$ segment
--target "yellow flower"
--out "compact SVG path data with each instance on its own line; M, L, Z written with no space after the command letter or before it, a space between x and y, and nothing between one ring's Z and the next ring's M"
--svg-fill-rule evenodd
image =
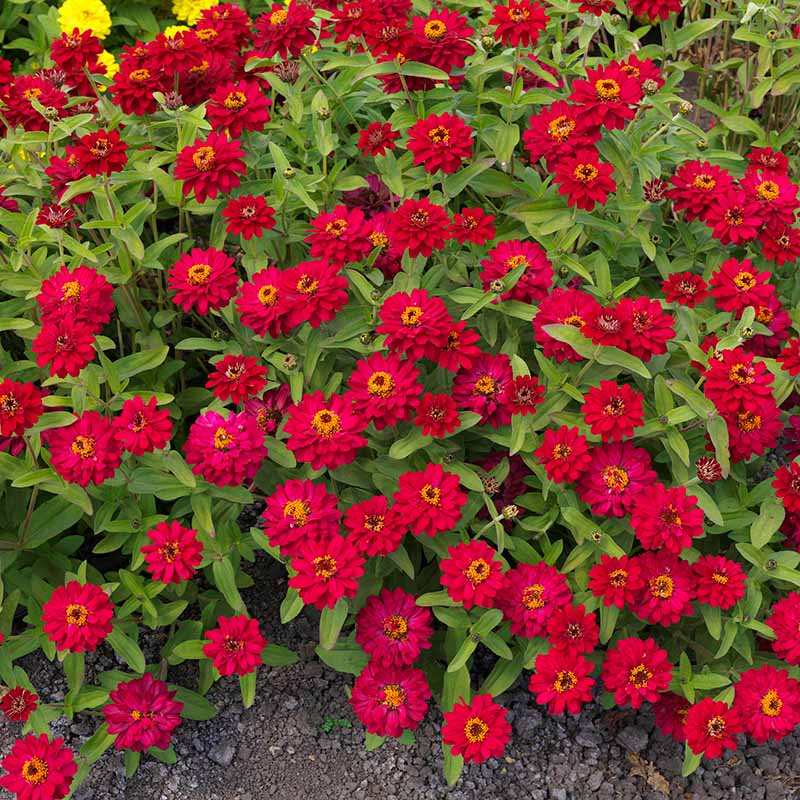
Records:
M107 38L111 30L111 17L106 7L101 0L64 0L58 12L60 31L71 34L76 27L81 31L90 30L94 36L101 39Z
M179 32L191 30L188 26L180 25L171 25L166 28L163 32L167 38L174 38Z
M104 49L98 57L98 62L106 67L105 77L110 80L118 73L120 68L114 56L109 52ZM102 85L97 87L101 92L106 90L106 86Z
M217 4L218 0L173 0L173 14L179 20L185 21L190 25L194 25L200 18L202 11Z

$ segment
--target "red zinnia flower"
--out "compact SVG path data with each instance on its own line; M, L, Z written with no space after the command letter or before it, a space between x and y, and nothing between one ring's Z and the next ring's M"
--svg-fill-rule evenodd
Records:
M596 344L623 348L627 345L626 334L631 332L627 317L631 307L618 303L611 306L597 306L588 316L581 330L584 336Z
M314 8L303 3L293 3L287 6L275 3L271 10L263 13L256 20L256 34L253 42L260 55L270 58L277 54L284 58L299 56L305 47L314 44L316 37L314 26Z
M24 688L19 686L10 688L0 699L0 709L11 722L27 722L30 714L36 710L38 697L35 693L30 692Z
M218 193L229 194L240 182L240 175L245 174L246 168L243 159L245 152L241 149L239 140L230 140L225 136L211 132L206 139L197 138L193 144L185 147L177 154L174 172L175 179L183 181L183 193L186 197L194 191L197 202L201 204L207 199L214 199Z
M45 108L52 108L55 112L53 116L57 119L64 116L64 110L68 99L66 94L49 81L35 75L23 75L16 78L7 90L3 90L3 115L11 128L21 126L27 131L35 131L46 132L50 126L50 120L34 108L32 101L36 100Z
M432 174L440 170L445 173L454 173L461 167L462 161L471 157L473 129L453 114L446 113L440 115L432 114L416 122L408 131L409 140L406 148L414 154L414 166L424 166L425 171Z
M622 339L621 348L646 362L654 355L660 355L668 352L667 344L675 335L674 322L671 316L663 311L660 301L646 297L635 298L637 299L623 298L618 302L618 308L623 317Z
M605 13L611 13L617 8L612 0L571 0L571 2L579 4L578 13L590 13L598 17Z
M710 280L711 294L718 308L724 311L743 311L746 307L767 305L776 289L769 283L770 273L766 271L758 271L748 258L742 261L732 258L722 263L712 275Z
M742 190L734 188L717 197L714 203L705 213L703 220L712 231L712 236L719 240L721 244L740 244L755 239L761 227L765 220L760 206L757 202L750 200Z
M605 66L601 65L594 69L587 69L587 80L574 80L572 93L568 99L583 106L583 111L592 123L611 129L620 129L636 115L632 106L637 104L642 97L642 90L637 81L630 77L617 65L609 65Z
M154 92L163 91L168 91L167 81L168 75L159 69L150 69L139 64L133 59L126 59L121 63L119 71L115 74L109 92L113 101L124 113L142 116L154 113L158 107L157 102L153 96Z
M621 62L620 67L624 73L638 82L641 87L647 81L653 81L659 89L663 87L665 83L658 66L649 58L642 60L635 55L631 54L625 61ZM657 179L663 184L663 188L666 189L666 183Z
M176 292L173 301L187 313L196 310L202 317L208 314L209 309L217 310L227 305L236 292L238 284L238 277L233 266L233 259L215 248L203 249L193 248L190 252L182 255L169 271L168 288Z
M78 769L71 750L63 746L65 741L61 738L50 740L46 734L35 736L31 734L15 741L10 753L2 762L2 767L7 773L0 778L0 784L20 800L61 800L69 794L73 778Z
M278 485L272 493L265 498L266 506L261 516L265 520L264 531L268 538L271 546L280 548L282 554L293 558L299 553L300 545L308 539L338 534L341 514L337 507L338 500L336 495L329 493L323 484L316 484L309 480L290 479Z
M392 590L383 588L379 594L370 596L356 616L355 640L376 664L410 665L416 661L422 650L430 649L433 633L431 612L428 608L417 606L414 596L399 588Z
M95 335L92 329L85 324L64 319L54 323L45 323L40 332L33 341L31 348L33 352L38 354L36 364L41 367L50 365L50 375L60 377L77 376L81 371L94 357L95 353L94 349Z
M719 352L716 358L710 358L708 370L704 374L705 379L704 392L714 403L723 414L733 414L743 408L752 408L754 403L762 403L772 398L772 389L773 377L762 361L755 361L753 355L746 353L740 347Z
M172 731L180 725L183 703L175 699L176 690L170 690L165 682L156 679L147 671L141 678L119 683L116 689L109 693L109 704L102 708L110 733L115 735L114 748L143 752L153 747L163 750L169 748Z
M494 429L511 422L511 411L501 402L508 385L513 382L513 375L509 357L504 354L481 354L469 368L459 370L454 380L452 388L452 397L459 407L481 415L480 425L488 422Z
M459 489L460 478L455 474L446 471L438 464L429 463L423 471L403 473L399 478L398 489L393 498L393 510L403 519L408 521L413 534L418 536L424 534L430 536L453 529L461 519L461 508L467 503L467 495Z
M754 455L762 455L766 450L775 447L783 429L780 419L780 411L773 398L769 397L757 404L751 404L752 408L744 408L735 413L724 415L728 430L731 461L744 461Z
M249 414L231 412L225 417L214 411L207 411L191 425L185 445L186 460L192 467L193 473L218 486L237 485L246 480L252 480L267 455L267 450L263 445L264 436L253 418Z
M359 149L366 154L371 156L384 155L387 150L392 150L396 149L395 140L400 137L400 133L394 130L390 123L374 122L359 132L359 139L357 145Z
M68 154L66 158L53 156L44 172L50 180L51 189L59 201L72 182L78 180L82 175L77 159L74 154L70 154L70 147L65 148ZM69 202L74 205L84 205L91 198L91 194L84 193L75 196ZM3 200L0 196L0 207L6 207L13 212L19 209L1 205Z
M587 653L593 651L599 641L599 631L596 614L592 613L587 613L584 605L574 606L570 604L558 608L548 621L547 628L547 638L550 644L557 650L570 654Z
M471 243L481 246L495 238L496 229L493 223L495 219L493 215L487 214L479 207L470 208L466 207L454 215L451 230L452 237L462 244Z
M539 3L531 0L509 0L507 5L498 4L493 7L493 15L489 21L489 26L495 26L495 39L499 41L505 46L516 47L520 45L527 47L535 46L550 17L545 13L545 7Z
M572 601L572 594L567 584L566 577L553 566L540 562L536 564L520 563L505 574L508 587L498 598L497 604L510 622L510 630L512 634L529 638L545 636L548 621L558 608Z
M289 332L291 328L288 315L291 310L288 305L285 291L280 288L285 281L282 271L275 267L269 267L255 273L249 282L243 283L236 301L236 307L242 324L252 330L259 336L276 338Z
M258 621L242 615L230 617L221 616L217 617L217 627L205 632L205 638L211 641L203 645L203 655L213 660L213 665L222 676L233 674L244 675L254 672L262 662L262 652L267 645L267 641L260 632Z
M113 424L118 438L124 449L138 456L165 447L170 440L173 425L169 418L169 409L156 409L157 401L154 395L145 403L141 396L137 396L124 402L119 416L113 419Z
M776 357L783 370L788 372L793 377L800 373L800 339L796 338L789 340L781 351Z
M582 330L591 316L601 308L596 299L591 295L576 289L567 289L555 288L552 293L541 301L538 312L532 323L536 342L542 346L544 355L559 362L568 361L579 361L583 358L569 345L558 341L545 332L544 326L551 324L567 324Z
M651 459L646 450L637 447L628 441L592 447L590 451L591 461L577 484L579 498L590 505L592 513L599 516L621 517L631 512L636 495L655 481L657 475L651 468Z
M50 47L50 54L53 61L67 74L81 73L84 66L95 67L97 63L97 57L103 52L103 46L98 38L92 34L91 30L82 31L76 27L70 33L62 32L60 36L52 41Z
M360 554L367 556L387 555L398 550L409 524L392 509L388 509L387 497L379 495L352 505L346 512L343 523L348 532L348 538Z
M369 238L370 229L363 212L360 208L348 208L343 205L337 205L332 212L322 212L311 221L312 231L304 240L311 244L310 252L313 257L324 259L338 268L349 263L361 261L371 250L373 246Z
M686 740L685 724L687 712L691 706L690 702L684 697L669 691L660 695L659 699L652 705L656 727L665 735L680 743Z
M72 152L79 162L79 166L83 173L91 176L108 175L122 170L128 162L127 145L120 137L118 131L114 130L108 131L101 130L87 134L80 138L74 146Z
M765 223L772 228L781 224L790 225L794 222L797 205L797 186L791 182L785 174L769 170L764 171L751 167L747 171L740 183L746 194L759 204Z
M407 730L415 730L427 712L427 701L431 694L425 674L421 669L389 665L378 665L370 662L355 680L350 701L356 714L368 732L375 735L397 737Z
M418 381L419 371L411 361L401 360L399 356L391 353L385 356L380 353L374 353L365 359L359 360L348 381L354 412L373 422L377 430L382 430L387 427L394 427L399 423L410 419L417 405L422 386Z
M95 411L87 411L82 414L70 425L53 429L47 432L47 443L51 453L51 465L64 480L84 487L92 483L98 485L112 477L121 463L122 447L111 421Z
M206 104L206 116L217 131L226 131L229 137L239 137L244 130L253 131L262 131L270 118L269 109L270 101L264 94L257 82L249 80L223 83L216 87L213 94Z
M600 131L597 124L590 122L580 106L567 103L559 100L543 108L529 118L529 128L522 133L522 139L531 161L536 162L544 156L549 168L554 167L560 158L571 156L579 149L583 150L592 147L600 138Z
M608 194L616 191L616 184L611 176L614 171L612 164L600 162L598 151L584 147L576 152L574 156L566 156L559 159L555 165L554 183L558 184L560 194L568 196L568 206L591 211L597 203L605 205Z
M358 590L358 583L364 571L364 559L349 540L335 534L307 541L300 545L298 555L291 559L291 568L296 574L289 579L289 586L297 589L304 604L313 604L319 611L326 607L333 608L341 597L354 597Z
M462 320L456 322L450 319L445 343L431 354L431 358L442 368L455 372L462 368L469 368L477 357L482 356L482 351L476 344L480 339L480 335L473 330L466 327L466 322Z
M192 577L202 559L203 546L197 539L197 530L186 528L176 521L168 522L161 521L155 528L147 532L147 536L152 544L146 545L141 548L147 567L153 578L165 584L172 583L179 583Z
M404 352L412 362L424 356L432 358L447 342L448 331L451 320L444 302L436 297L430 297L425 289L413 289L410 294L402 292L393 294L385 299L378 313L380 323L377 328L378 334L386 334L385 346L390 350Z
M20 383L5 377L0 383L0 436L22 436L24 432L35 424L44 411L41 391L32 383Z
M505 385L501 398L501 402L512 415L520 414L524 416L530 413L535 413L537 407L544 399L545 387L540 385L536 376L522 376L516 377Z
M231 234L241 234L243 239L249 240L255 237L260 238L264 231L273 229L276 223L274 217L275 209L269 206L262 196L245 195L235 198L231 198L221 213L226 220L226 231Z
M645 17L652 21L660 19L664 20L668 18L670 14L680 12L682 8L681 0L628 0L627 4L630 12L637 17Z
M728 708L725 703L716 701L708 696L690 707L687 713L685 725L686 741L693 753L710 758L720 757L725 749L737 749L736 736L745 729L737 708Z
M442 438L452 433L461 425L460 417L455 403L449 394L436 394L426 393L421 399L417 408L414 424L422 429L423 435Z
M654 702L658 699L659 693L667 689L671 681L673 666L669 661L667 651L658 647L654 639L650 638L644 640L633 637L617 641L607 652L603 666L602 679L606 689L614 694L615 703L621 707L629 703L635 709L640 708L644 701Z
M704 511L697 506L696 498L687 495L686 489L682 487L667 487L660 483L655 483L645 492L640 493L634 502L631 514L631 525L638 540L645 549L656 550L663 548L678 555L681 550L692 545L692 539L703 535Z
M682 617L692 615L694 610L691 602L694 584L691 568L689 564L668 551L646 552L636 558L645 584L631 605L635 614L650 623L668 626L680 621Z
M788 173L789 167L788 159L783 153L774 151L770 147L754 148L745 155L751 165L765 169L773 170L782 173Z
M82 584L77 581L72 581L67 584L54 589L49 600L42 607L42 615L43 629L49 640L54 643L59 651L66 650L77 653L94 651L99 643L111 633L114 609L105 590L101 587L88 583Z
M571 714L578 714L584 704L592 699L592 688L595 684L595 680L589 676L594 669L594 664L584 657L573 653L553 649L547 653L541 654L536 657L533 674L530 679L528 687L530 692L534 694L537 703L548 706L549 713L559 715L566 711Z
M581 409L585 423L590 426L592 434L601 436L603 442L610 442L617 438L621 440L626 436L632 436L635 428L643 425L643 395L625 384L619 385L612 381L601 381L599 387L593 387L586 394Z
M482 694L474 697L469 704L461 697L450 712L445 712L442 733L444 745L449 745L454 756L462 755L466 762L482 763L491 757L499 757L503 752L510 738L511 726L506 720L507 710L493 701L490 694Z
M325 260L301 262L281 274L278 289L277 299L285 303L287 311L285 326L290 329L307 321L312 328L317 328L325 322L332 320L340 310L344 308L348 300L347 288L349 281L340 273L340 268Z
M727 170L713 165L708 162L691 161L679 166L671 179L674 188L667 190L666 195L672 200L675 211L685 211L687 222L704 216L715 203L718 197L727 193L733 186L733 179Z
M423 198L419 200L406 199L388 219L390 240L399 252L408 251L411 258L420 255L427 257L435 250L441 249L450 237L451 221L444 207L432 204L429 199Z
M537 243L518 240L512 240L501 243L488 252L486 259L481 262L482 270L480 275L484 291L490 291L497 280L501 281L510 272L521 267L524 271L510 291L503 291L500 298L504 300L512 299L527 303L545 298L553 280L553 272L552 265L544 251Z
M449 73L464 67L466 59L475 50L472 41L475 32L468 24L468 20L456 11L445 8L434 8L427 17L415 15L411 18L414 48L420 54L411 59L432 65Z
M790 464L781 466L776 470L774 479L772 485L776 491L776 496L781 499L785 509L790 512L800 512L800 464L792 461Z
M666 280L661 283L668 302L675 302L693 309L698 303L702 303L708 294L708 286L701 276L685 271L670 274Z
M700 458L695 462L695 466L698 478L702 481L707 483L711 483L722 479L723 475L721 465L714 457L705 456Z
M448 547L448 557L440 561L441 585L445 587L450 598L462 604L465 609L470 609L476 605L486 608L492 608L496 603L496 598L506 587L502 562L496 559L498 553L481 540L467 542Z
M291 403L290 388L288 384L282 384L276 388L268 390L259 398L251 398L245 401L245 412L254 418L260 430L266 435L273 435L280 425L287 410Z
M759 240L762 246L762 255L767 259L775 261L777 265L781 266L788 261L794 263L800 260L800 229L793 227L781 225L774 227L764 227L759 235Z
M367 445L367 440L361 433L367 424L367 420L361 419L353 412L351 398L334 394L327 398L319 391L305 396L289 410L284 429L289 438L286 444L299 462L310 462L313 469L325 468L331 470L353 461L359 449Z
M620 609L633 602L645 585L637 559L626 556L614 557L602 553L600 563L594 565L589 572L588 588L595 597L601 597L605 606L615 606Z
M774 632L776 637L772 644L772 648L776 655L791 665L800 665L800 637L796 636L800 628L800 592L791 592L773 605L765 622Z
M56 204L45 204L39 211L35 220L35 224L49 227L55 229L64 228L75 217L75 212L70 208L61 206Z
M205 386L213 391L214 396L223 401L231 400L235 403L241 403L246 399L260 393L267 383L266 377L267 369L259 365L256 358L239 355L227 355L214 364L215 369L209 374Z
M779 741L792 732L800 721L800 682L790 677L787 670L763 664L760 668L745 670L736 685L733 706L738 712L746 732L758 743L764 743L770 740Z
M72 270L63 266L53 275L42 283L40 291L36 299L41 311L42 319L47 323L56 323L67 320L84 324L95 333L110 321L114 308L114 303L112 299L113 288L106 278L91 267L82 265Z
M544 468L548 478L555 483L568 483L577 480L588 466L591 460L586 438L581 435L577 427L571 428L563 426L556 429L549 428L545 430L542 444L533 454Z

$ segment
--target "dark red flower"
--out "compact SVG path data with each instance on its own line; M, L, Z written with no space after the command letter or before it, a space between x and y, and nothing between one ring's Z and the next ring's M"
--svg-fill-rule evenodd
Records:
M36 362L39 367L50 366L50 375L60 377L77 376L81 371L95 356L94 344L96 335L88 325L67 319L63 319L54 323L45 323L32 343L31 349L37 356Z
M114 610L108 595L102 587L88 583L82 584L77 581L71 581L64 586L60 586L53 590L49 600L42 607L42 615L43 629L49 640L54 643L59 651L67 650L71 652L91 652L111 633Z
M259 398L251 398L245 401L245 412L254 417L259 428L265 435L274 435L291 403L290 388L288 384L283 384L278 387L267 391Z
M182 255L168 272L168 288L176 292L173 301L187 313L195 310L202 316L207 315L210 309L217 310L227 305L236 293L239 279L233 265L233 259L215 248L204 249L194 248L190 252Z
M536 657L533 674L528 685L529 691L535 695L536 702L541 705L547 705L549 713L557 715L566 711L571 714L578 714L585 703L592 699L592 688L595 684L595 680L589 676L594 669L594 664L582 656L552 648L548 653L541 654Z
M591 211L597 203L605 205L608 194L616 191L616 184L611 176L614 171L613 165L599 161L599 153L593 149L585 148L577 151L574 155L559 158L555 165L554 183L558 184L560 194L568 196L568 206Z
M255 237L260 238L266 230L270 230L275 227L274 209L268 205L262 196L244 195L236 198L231 198L221 213L226 220L226 231L231 234L241 234L243 239L249 240Z
M732 258L723 262L710 278L711 294L718 308L724 311L739 311L751 306L767 305L775 292L775 287L769 283L770 272L757 270L748 258L742 261Z
M566 426L562 426L556 429L549 428L545 430L542 444L533 454L544 468L548 478L556 483L567 483L577 480L590 463L591 459L586 438L580 434L577 427L570 428Z
M310 463L313 469L325 468L331 470L353 461L359 449L367 445L367 440L361 433L367 424L367 420L361 419L353 412L351 398L334 394L327 398L319 391L305 396L289 410L283 432L289 436L286 446L292 451L299 462Z
M788 340L783 348L776 357L777 360L783 370L787 372L793 377L800 373L800 338L793 338Z
M373 246L369 238L369 228L362 210L358 208L349 209L343 205L337 205L332 212L322 212L311 220L312 232L304 239L311 244L310 252L313 257L327 260L338 268L350 263L361 261L370 251Z
M386 496L380 495L352 505L346 511L343 523L348 532L348 538L360 554L370 557L393 553L400 547L403 538L408 529L408 523L393 510L389 508Z
M468 20L456 11L445 8L434 8L427 17L422 15L415 15L411 18L413 41L413 49L409 59L433 65L449 73L464 67L466 59L475 50L472 41L475 32L468 24Z
M104 276L91 267L82 265L71 270L63 266L49 278L42 282L40 291L36 299L40 309L42 318L45 323L59 322L66 319L87 325L93 332L97 332L110 321L114 308L114 303L112 297L113 287Z
M602 308L593 296L576 289L566 289L556 288L540 302L538 312L532 321L536 343L542 346L544 355L549 358L554 358L557 362L582 360L581 356L569 345L552 338L544 329L545 324L567 324L583 331L588 319Z
M493 215L487 214L479 207L469 208L465 207L459 212L454 214L451 229L452 237L461 243L472 243L481 246L495 238L496 229L493 223L495 219Z
M719 352L716 358L710 359L708 369L704 374L705 379L704 392L709 399L713 401L722 414L734 414L743 408L752 408L754 403L761 403L771 400L773 377L762 361L756 361L752 355L745 352L739 347Z
M668 351L667 343L673 339L675 333L674 320L669 314L665 313L659 300L646 297L641 297L634 299L623 297L618 304L619 311L623 318L622 339L623 337L622 349L646 362L656 355L662 355Z
M72 151L77 160L82 173L93 176L102 175L109 175L122 170L128 162L127 149L127 144L121 139L118 131L114 130L108 131L101 130L84 135L78 140Z
M602 597L604 606L615 606L620 609L632 603L644 587L645 583L637 559L626 556L613 557L603 553L600 563L594 565L589 571L588 588L595 597Z
M442 368L454 372L471 367L473 362L482 355L482 351L476 344L480 339L479 334L466 326L466 321L449 321L446 340L439 349L434 351L430 357Z
M44 411L41 391L32 383L22 383L7 378L0 380L0 436L22 436L24 432L35 424Z
M72 783L77 767L72 751L64 746L64 741L61 737L52 740L44 733L37 736L30 734L15 741L9 754L3 760L2 767L7 773L0 778L0 784L20 800L61 800L70 793Z
M374 424L377 430L395 426L410 419L417 405L422 386L418 381L419 371L410 360L401 360L399 356L391 353L385 356L380 353L375 353L357 362L348 382L354 412L363 416Z
M389 234L392 242L400 252L407 250L412 258L421 255L428 257L435 250L441 249L450 237L451 222L445 208L431 203L427 197L419 200L406 199L389 218Z
M650 623L668 626L679 622L682 618L693 614L692 598L694 586L694 580L690 565L675 555L666 551L646 552L636 558L645 583L632 604L632 610L640 617Z
M680 12L683 6L680 0L628 0L627 4L630 12L637 17L644 17L648 19L652 22L660 19L664 20L668 18L670 14Z
M246 168L243 159L245 154L238 140L230 140L226 136L212 132L205 139L197 138L192 145L184 147L177 155L174 172L175 179L183 181L182 193L187 196L193 192L198 203L202 204L207 199L214 199L219 193L227 194L240 184L240 175L245 174Z
M672 273L662 284L662 289L668 302L674 302L693 309L698 303L702 303L708 293L708 286L700 276L687 271Z
M708 162L690 161L678 167L671 179L674 188L668 190L666 194L673 202L673 206L676 211L685 211L687 222L702 217L712 206L733 187L733 178L725 169L713 165Z
M581 105L590 122L610 129L622 129L628 120L634 119L634 107L642 97L642 90L637 81L630 77L617 65L609 65L605 66L601 65L594 69L587 69L587 80L574 80L572 93L568 99Z
M733 706L738 712L746 732L758 743L764 743L768 741L779 741L793 731L800 721L800 683L789 675L789 671L765 664L758 668L743 671L736 685Z
M350 702L356 714L369 733L380 736L398 737L406 730L415 730L427 712L427 701L431 694L425 674L422 670L403 666L375 664L371 661L357 677L353 686Z
M791 665L800 665L800 638L796 635L800 629L800 592L791 592L773 605L765 622L774 632L775 638L772 644L772 649L777 656Z
M204 633L209 642L203 645L203 655L213 660L213 665L222 676L233 674L244 675L254 672L262 662L262 653L268 642L261 634L258 621L242 615L229 617L221 616L217 617L217 627Z
M527 47L535 46L550 17L545 13L545 7L534 0L508 0L507 5L499 4L493 6L493 15L489 21L489 25L495 27L494 35L496 40L500 41L504 46L516 47L520 45Z
M332 608L341 597L354 597L358 590L358 583L364 571L364 559L349 540L335 534L306 541L300 545L298 555L291 560L291 568L296 574L289 579L289 586L298 590L301 599L308 605L313 604L317 609Z
M599 632L596 613L587 613L584 605L574 606L570 604L561 607L549 618L547 626L547 639L554 649L574 656L578 654L592 652L599 642Z
M702 481L707 483L711 483L722 479L723 475L721 466L715 458L706 456L700 458L695 462L695 466L698 478Z
M670 691L661 694L659 698L652 706L655 720L655 724L662 734L671 738L680 743L686 741L685 723L687 713L691 705L687 699Z
M537 243L515 239L501 243L488 252L486 260L481 261L482 270L480 275L484 291L499 291L503 300L512 299L527 303L545 298L553 280L553 272L552 265L544 251ZM521 268L523 272L509 291L504 291L504 286L498 290L494 289L494 285L498 280L502 285L505 275Z
M738 601L744 597L746 577L739 564L722 556L716 556L708 554L703 556L692 565L695 582L694 597L698 602L703 603L726 610L732 608Z
M123 113L141 116L154 113L158 107L157 102L153 96L155 92L171 90L167 83L168 76L159 69L153 69L137 64L135 60L125 59L120 66L120 70L115 74L109 92L114 103L119 106Z
M164 447L170 440L173 426L169 418L169 409L157 409L157 401L154 395L146 402L138 395L124 402L120 414L112 420L117 436L124 449L138 456Z
M529 117L528 128L522 133L522 140L532 162L536 162L544 156L549 168L555 167L560 158L571 156L579 149L583 150L592 147L600 138L600 127L588 119L581 106L559 100L544 108Z
M798 187L790 181L786 174L771 170L761 170L755 167L750 167L740 183L746 194L759 205L766 225L770 227L776 227L780 225L791 225L795 220L795 215L798 204L797 197Z
M481 539L468 542L463 542L448 548L448 557L440 560L441 583L446 589L449 597L462 605L468 610L477 605L488 609L496 605L498 595L504 591L506 586L502 562L497 559L497 552Z
M718 240L724 245L731 244L742 244L748 241L755 239L765 219L759 203L749 199L743 190L733 188L717 197L715 201L704 214L703 220L712 231L712 236Z
M347 292L348 281L341 273L341 269L327 260L301 262L281 274L277 295L278 301L285 303L287 311L285 324L290 329L307 322L313 328L319 328L323 323L334 319L337 313L347 304L348 296Z
M103 46L98 38L92 34L91 30L81 30L76 27L70 33L62 32L60 36L52 41L50 47L50 55L54 63L69 75L80 73L84 67L93 68L97 66L97 58L103 51Z
M637 539L646 550L658 550L662 548L678 555L684 548L691 547L693 538L701 537L704 533L703 525L704 513L698 506L695 498L687 495L686 489L682 487L667 487L660 483L655 483L635 499L631 515L631 526Z
M293 3L287 6L275 2L271 10L260 15L255 22L256 31L254 39L254 44L260 54L268 58L278 55L285 59L290 56L298 57L306 46L314 44L316 37L314 26L314 8L303 3Z
M50 126L50 120L34 108L32 101L36 99L45 109L50 108L54 110L53 118L57 119L64 116L68 96L47 79L34 75L21 75L14 80L3 97L3 115L10 128L21 126L27 131L37 131L46 132Z
M267 369L259 365L256 358L239 355L227 355L214 364L215 369L209 373L205 386L213 391L214 396L223 401L231 400L235 403L242 403L248 398L259 394L266 386Z
M94 411L85 411L69 425L49 430L46 437L51 456L51 466L65 481L85 487L92 483L98 486L114 475L121 462L122 448L111 420Z
M240 319L243 325L262 337L268 336L275 338L288 333L291 329L289 322L289 313L293 310L289 306L286 291L281 288L285 281L282 271L275 267L268 267L255 273L249 282L244 282L240 289L240 293L235 302Z
M499 596L497 604L510 622L510 630L514 635L530 638L544 636L549 620L559 607L572 601L572 594L567 584L566 577L554 567L542 562L534 564L521 563L504 573L509 587Z
M453 756L463 755L465 762L481 763L492 757L499 757L503 752L510 738L511 727L507 720L507 710L493 701L490 694L481 694L474 697L471 703L467 703L462 696L451 711L444 712L444 723L442 727L442 735L444 744L449 746Z
M66 227L69 222L74 218L75 213L71 208L58 205L59 204L45 204L39 211L35 220L35 224L49 227L55 229L60 229Z
M151 543L142 547L141 551L144 555L148 570L154 579L166 584L171 583L177 584L189 579L193 576L202 559L203 546L197 539L197 531L183 526L176 521L168 522L161 521L146 534Z
M11 722L27 722L30 714L36 710L38 697L36 694L31 692L20 686L16 686L8 689L0 700L0 709Z
M607 652L603 666L602 679L606 689L614 694L615 703L619 706L631 705L634 709L640 708L645 701L654 702L658 699L659 693L667 689L671 681L673 666L669 661L667 651L658 647L654 639L650 638L644 640L634 637L617 641Z
M512 381L508 382L501 397L501 401L512 415L520 414L524 416L530 413L535 413L537 406L544 400L545 392L545 387L540 385L536 376L516 376Z
M384 155L387 150L392 150L396 149L395 140L400 137L400 133L394 130L390 123L374 122L359 132L359 137L357 145L359 149L366 154L371 156Z
M508 407L502 402L507 386L513 382L513 375L509 357L503 353L494 355L483 354L477 358L469 368L459 370L454 380L452 388L452 397L459 407L481 415L480 424L489 423L494 429L511 422L511 413Z
M217 86L213 94L206 104L206 116L217 131L223 131L230 137L240 137L243 131L262 131L270 118L269 109L270 101L264 94L259 84L251 79L232 82L227 82Z
M410 665L416 661L422 650L430 649L433 634L432 615L429 609L416 605L415 597L400 588L391 590L383 588L379 594L370 596L356 616L355 640L375 663L389 665Z
M413 289L410 294L402 292L395 293L385 298L378 314L380 323L377 327L378 334L386 334L385 346L390 350L405 353L409 360L414 361L424 356L432 358L447 344L448 332L451 320L444 302L436 297L431 297L425 289Z
M772 170L782 173L788 173L789 167L788 158L782 153L774 150L770 147L753 148L745 156L751 165L765 169Z
M452 433L461 425L457 406L449 394L436 394L426 393L421 399L417 408L414 424L421 428L424 435L436 438L442 438Z
M439 464L429 463L424 470L404 473L398 479L398 489L393 496L393 509L402 519L407 520L414 535L424 535L431 536L454 529L461 518L461 510L467 501L467 495L458 488L460 481L458 475L444 470Z
M759 234L759 241L762 246L762 255L767 259L775 261L777 265L781 266L787 262L796 263L800 258L800 229L793 227L781 225L775 227L765 226Z
M690 707L687 713L685 725L686 741L692 752L710 758L719 758L725 749L737 749L737 735L745 729L737 708L729 708L725 703L707 697Z
M591 388L586 394L581 409L586 424L590 426L592 434L601 436L603 442L610 442L617 438L621 440L627 436L632 436L634 429L644 424L643 411L644 396L625 384L619 385L612 381L601 381L599 386Z
M472 153L472 139L473 129L453 114L446 113L440 115L432 114L416 122L408 131L409 138L407 148L413 154L415 166L424 166L425 172L434 173L440 170L445 173L454 173L461 167L463 161L470 158Z

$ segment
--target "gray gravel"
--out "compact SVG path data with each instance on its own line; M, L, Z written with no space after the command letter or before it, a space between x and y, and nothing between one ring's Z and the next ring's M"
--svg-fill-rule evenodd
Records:
M390 741L371 753L365 752L363 730L350 709L344 689L352 680L323 666L313 655L317 619L302 616L286 627L280 625L277 612L285 581L265 558L256 564L256 587L271 586L268 596L251 591L245 599L269 640L298 650L302 659L290 668L259 670L256 704L248 710L242 709L236 677L224 679L208 695L221 712L213 721L184 723L173 736L178 762L171 767L145 757L135 777L125 780L122 754L109 751L74 796L75 800L376 800L565 800L582 799L679 800L778 800L800 795L800 735L794 734L777 745L752 747L700 768L689 780L681 778L682 747L658 734L650 711L604 711L592 703L578 717L556 718L541 712L521 685L499 698L508 707L514 735L504 757L467 767L455 787L446 787L441 777L440 714L431 712L422 725L413 748ZM45 700L62 698L65 688L60 669L40 657L29 659L25 665ZM93 732L98 718L79 715L73 722L59 721L53 730L75 748ZM113 653L101 647L90 661L90 669L109 669L114 663ZM0 722L0 752L6 753L18 732L17 726ZM174 681L192 678L187 665L186 675L170 674ZM11 798L0 789L0 800Z

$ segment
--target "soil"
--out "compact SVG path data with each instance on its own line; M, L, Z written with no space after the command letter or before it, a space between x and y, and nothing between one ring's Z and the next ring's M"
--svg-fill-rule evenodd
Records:
M269 640L300 652L300 662L288 668L260 668L255 705L246 711L242 706L236 677L222 679L207 695L220 711L215 720L182 723L173 737L178 763L168 766L145 756L136 775L126 780L122 753L110 750L95 766L88 780L74 793L74 800L389 800L578 800L624 798L632 800L717 800L775 800L800 796L800 735L795 733L776 745L749 747L703 765L687 780L680 776L683 748L655 730L651 711L605 711L592 703L577 717L551 717L539 709L521 683L498 699L508 708L514 734L503 758L468 766L455 786L447 787L441 776L440 715L432 710L417 732L417 743L409 748L391 740L372 752L365 752L363 729L350 709L345 690L353 678L328 669L313 655L318 620L307 612L285 627L279 623L278 607L285 591L285 575L268 557L261 555L251 568L256 586L244 593L248 608ZM62 700L66 687L61 670L38 654L26 658L24 665L44 701ZM76 749L96 729L97 718L79 714L74 721L59 720L52 729ZM116 666L113 651L101 646L88 663L89 674ZM0 754L5 755L18 735L18 726L0 722ZM191 685L190 667L179 667L169 679ZM12 797L0 788L0 800Z

